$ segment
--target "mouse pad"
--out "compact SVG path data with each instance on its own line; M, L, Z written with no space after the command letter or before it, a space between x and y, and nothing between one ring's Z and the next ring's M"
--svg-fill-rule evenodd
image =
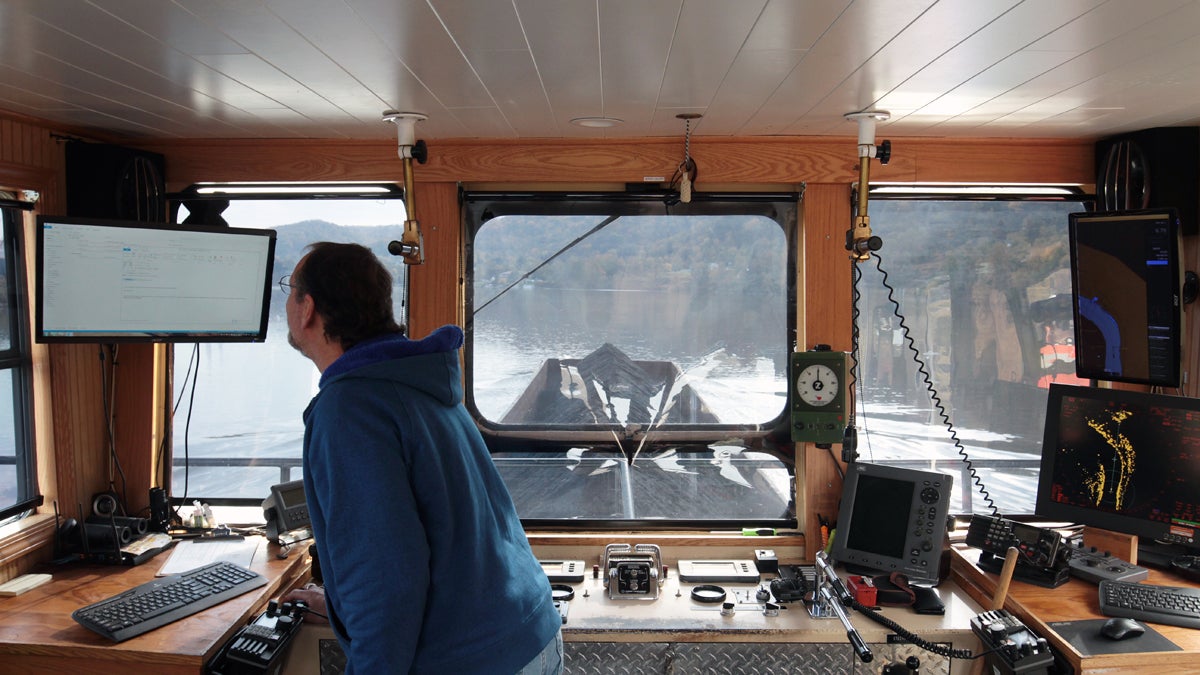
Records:
M1112 640L1101 635L1100 630L1107 619L1094 619L1062 622L1049 622L1050 627L1066 640L1084 657L1108 654L1177 651L1182 649L1150 626L1142 622L1138 622L1146 631L1140 636L1123 640Z

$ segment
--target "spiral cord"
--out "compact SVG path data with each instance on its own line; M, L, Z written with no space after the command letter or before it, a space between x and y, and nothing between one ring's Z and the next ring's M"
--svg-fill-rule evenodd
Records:
M852 597L848 597L849 605L870 620L886 627L893 632L903 640L931 653L948 658L966 660L977 659L998 650L994 649L975 654L970 650L964 649L956 649L949 646L930 642L909 631L894 621L880 613L877 609L865 606Z
M882 266L881 257L873 252L870 257L875 261L875 266L882 276L881 283L887 291L887 299L892 304L894 316L898 319L906 346L917 366L917 370L940 420L947 430L954 447L964 463L973 484L994 516L999 516L999 510L990 496L959 437L957 431L952 423L933 382L932 377L916 346L908 325L900 310L900 305L895 296L895 289L888 281L888 274ZM855 322L857 327L858 303L859 294L857 282L862 278L861 271L855 274L854 303ZM856 343L854 349L856 353L858 348ZM856 331L854 340L858 340Z

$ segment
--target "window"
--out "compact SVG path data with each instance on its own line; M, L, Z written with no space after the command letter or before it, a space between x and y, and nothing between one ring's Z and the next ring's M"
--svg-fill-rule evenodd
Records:
M174 347L174 400L171 493L174 499L199 499L212 504L257 504L268 495L271 485L300 478L303 431L302 412L317 390L318 372L311 362L288 345L284 292L273 282L267 341L250 344L221 343L181 344ZM232 190L234 186L205 186L210 195L205 201L199 189L179 210L179 222L190 216L203 222L226 222L233 227L276 229L277 239L273 281L291 272L309 244L319 241L358 242L374 250L394 276L393 302L397 322L406 323L407 270L401 259L387 254L388 241L400 238L406 216L400 193L391 186L372 186L378 193L331 192L325 184L288 186L256 185L247 193L211 195L212 190Z
M1075 382L1067 213L1084 210L1080 195L1059 188L1056 195L996 194L980 199L980 190L958 199L943 195L908 198L872 194L869 209L873 233L883 238L883 247L872 260L859 263L857 331L861 354L858 366L857 420L860 460L940 470L954 475L958 511L985 512L992 510L961 458L965 453L994 506L1003 514L1032 514L1034 507L1048 384L1052 382ZM956 445L925 383L926 372L960 446Z
M568 520L590 526L693 522L795 523L792 446L786 421L787 361L794 342L794 241L798 195L706 196L685 204L661 195L509 195L473 192L465 197L467 243L467 404L479 422L525 523Z
M4 286L0 297L0 520L22 513L38 503L31 425L31 374L25 267L19 244L23 221L23 212L13 206L0 206L0 228L3 240L0 281Z

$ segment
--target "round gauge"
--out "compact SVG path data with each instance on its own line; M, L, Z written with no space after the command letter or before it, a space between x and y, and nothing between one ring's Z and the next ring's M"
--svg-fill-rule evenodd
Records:
M839 381L836 372L828 366L819 364L805 366L799 373L795 383L796 391L801 400L808 405L818 407L827 405L835 399L839 386Z

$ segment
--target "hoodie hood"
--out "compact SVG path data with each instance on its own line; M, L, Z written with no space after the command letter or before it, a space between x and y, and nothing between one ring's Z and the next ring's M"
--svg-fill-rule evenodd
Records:
M319 384L322 389L341 379L362 377L391 380L422 391L447 404L455 404L462 399L462 391L459 360L457 350L463 345L464 337L461 328L446 324L420 340L412 340L401 334L390 334L362 342L344 353L323 372Z

